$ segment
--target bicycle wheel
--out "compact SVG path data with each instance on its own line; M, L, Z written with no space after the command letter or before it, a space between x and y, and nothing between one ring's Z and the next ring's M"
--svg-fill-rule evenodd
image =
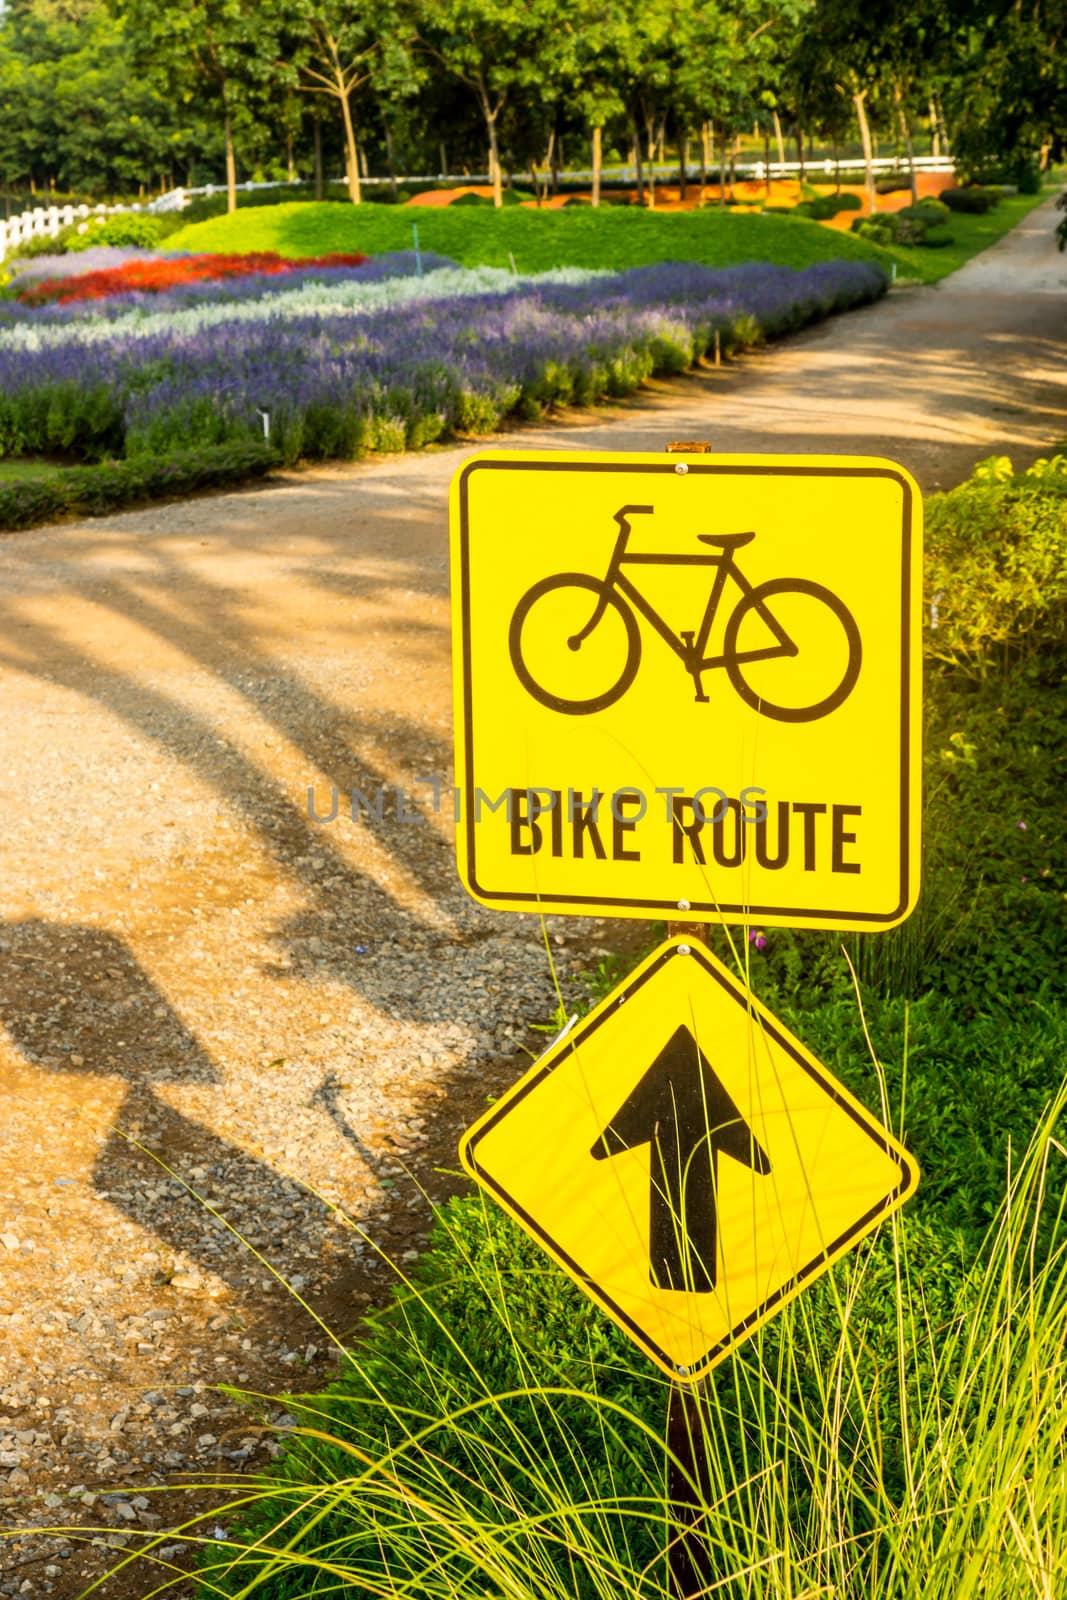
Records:
M608 584L582 573L561 573L540 580L521 597L510 622L509 650L515 673L529 694L547 708L569 715L583 715L602 710L620 698L631 685L640 663L641 647L638 627L634 615Z
M802 578L781 578L758 585L741 598L727 622L724 639L725 665L730 682L743 701L765 717L788 722L814 721L829 714L846 700L856 683L861 666L862 648L858 626L844 602L823 586Z

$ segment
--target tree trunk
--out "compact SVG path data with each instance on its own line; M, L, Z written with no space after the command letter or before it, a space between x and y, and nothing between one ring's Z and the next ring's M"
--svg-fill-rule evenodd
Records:
M445 144L441 142L439 148L440 159L441 165L440 170L440 174L443 178L448 172L447 155Z
M235 153L234 149L231 116L227 105L224 114L225 167L227 194L227 213L233 213L237 210Z
M795 133L798 157L799 181L802 185L806 180L806 163L803 128L797 123Z
M853 102L859 126L865 166L865 182L870 213L874 214L876 210L876 197L873 164L873 155L870 130L865 109L865 91L856 90L853 94Z
M835 170L836 192L840 196L841 189L840 148L838 140L835 135L832 144Z
M346 174L349 197L352 203L358 205L362 199L358 156L348 94L343 92L339 97L342 111L345 145Z
M936 107L939 127L943 146L942 154L946 159L950 157L951 142L940 95L936 90L933 99Z
M784 167L785 163L785 147L783 133L779 116L776 108L772 111L774 131L777 145L778 155L778 159L780 167Z
M383 124L389 177L391 191L394 201L398 198L398 187L393 138L390 125L386 120Z
M729 170L729 197L731 201L735 201L736 169L736 159L739 149L740 139L736 135L730 145Z
M648 117L646 121L647 154L648 160L648 201L649 209L655 210L656 194L655 190L656 178L655 168L656 164L656 144L654 124L652 118Z
M931 133L931 154L934 159L939 159L942 155L940 130L935 102L932 96L928 103L928 109Z
M594 208L598 208L600 204L600 197L602 158L602 127L598 125L592 129L592 204Z
M908 164L912 205L918 205L918 191L913 142L909 119L905 110L903 88L898 80L894 84L894 89L900 127L903 135Z
M708 170L712 160L711 143L711 130L709 122L705 119L701 125L701 191L700 202L702 206L706 204L706 192L708 181Z
M296 180L296 175L294 153L294 141L291 129L286 132L286 150L287 172L288 182L293 184Z
M320 118L317 113L313 118L314 183L316 201L322 201L324 197L324 183L322 149L321 124Z
M491 115L487 113L486 117L489 147L490 180L493 191L493 203L496 208L502 208L502 197L503 189L499 153L496 114Z
M633 152L636 181L637 187L638 203L644 205L645 196L644 169L641 142L635 122L632 126L633 138Z
M724 128L720 134L719 145L719 209L725 209L726 201L726 132Z
M679 199L683 203L687 200L688 178L689 137L687 132L681 132L678 143L680 176L679 191Z
M764 156L765 178L765 198L769 201L771 194L770 153L770 137L769 130L764 129Z

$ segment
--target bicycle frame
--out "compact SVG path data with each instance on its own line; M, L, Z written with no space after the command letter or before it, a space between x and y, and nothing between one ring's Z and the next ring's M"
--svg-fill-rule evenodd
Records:
M652 506L627 505L614 515L620 529L604 580L605 590L588 624L569 642L575 650L600 622L613 591L624 595L673 651L696 681L699 699L705 699L699 680L704 670L726 666L726 656L705 654L728 577L732 578L744 597L752 594L755 587L738 567L732 543L716 554L628 554L627 545L632 530L628 519L632 514L653 512ZM715 574L699 629L676 634L623 570L624 565L714 567ZM797 655L797 647L764 605L757 605L755 609L779 643L736 653L736 662L753 662ZM737 536L724 535L724 542Z

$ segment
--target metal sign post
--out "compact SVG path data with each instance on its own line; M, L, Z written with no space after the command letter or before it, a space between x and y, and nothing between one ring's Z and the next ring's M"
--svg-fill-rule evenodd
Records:
M455 475L452 506L458 867L471 896L498 910L668 918L671 937L547 1052L463 1135L459 1154L466 1169L669 1377L666 1489L674 1530L666 1551L672 1600L698 1600L716 1581L706 1522L714 1482L708 1456L706 1375L912 1195L919 1173L909 1153L711 952L708 923L864 929L893 927L910 913L918 893L920 505L913 481L895 463L858 457L712 457L707 441L675 441L663 455L483 452Z

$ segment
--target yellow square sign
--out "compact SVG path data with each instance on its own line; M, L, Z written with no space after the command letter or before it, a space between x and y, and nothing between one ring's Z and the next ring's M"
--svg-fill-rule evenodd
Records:
M496 908L859 929L887 928L901 922L915 905L919 878L921 499L911 477L893 462L873 458L492 452L469 459L453 480L452 527L459 866L471 895Z
M908 1198L918 1183L918 1168L906 1149L708 951L677 938L665 943L569 1034L555 1044L465 1135L459 1151L465 1167L664 1371L686 1381L698 1379Z

